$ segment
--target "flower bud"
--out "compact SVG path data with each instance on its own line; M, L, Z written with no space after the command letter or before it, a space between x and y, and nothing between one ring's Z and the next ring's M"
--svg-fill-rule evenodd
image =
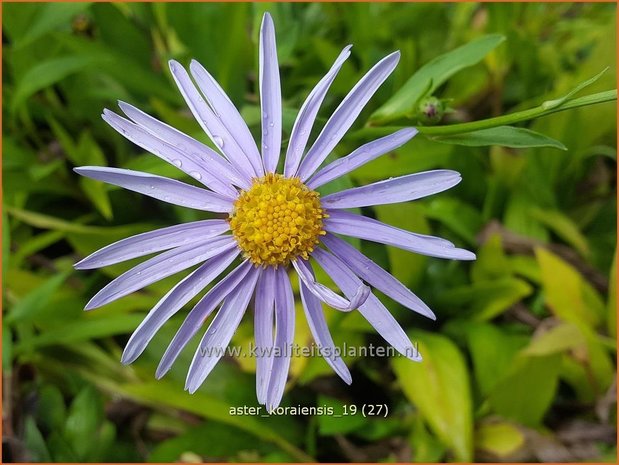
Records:
M445 108L443 102L434 96L430 96L422 99L417 107L419 121L424 124L431 125L435 124L441 121L445 111Z

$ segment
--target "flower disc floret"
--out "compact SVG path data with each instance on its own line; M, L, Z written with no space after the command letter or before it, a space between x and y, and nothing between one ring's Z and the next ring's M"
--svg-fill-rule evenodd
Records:
M256 265L267 266L285 265L299 255L306 260L319 242L319 237L325 234L323 227L323 219L327 217L321 205L318 193L310 189L301 182L299 178L287 178L278 174L270 173L263 177L255 179L251 187L240 194L234 204L234 209L229 218L231 230L245 256Z

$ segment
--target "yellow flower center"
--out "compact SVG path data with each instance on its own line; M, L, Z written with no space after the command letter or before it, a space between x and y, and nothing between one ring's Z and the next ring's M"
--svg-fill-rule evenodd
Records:
M297 256L307 259L319 240L319 236L326 234L323 230L323 219L327 217L321 206L318 193L309 189L297 178L287 178L278 174L270 173L263 177L255 179L251 188L242 192L234 204L234 209L229 218L231 230L246 258L257 265L268 266L286 265Z

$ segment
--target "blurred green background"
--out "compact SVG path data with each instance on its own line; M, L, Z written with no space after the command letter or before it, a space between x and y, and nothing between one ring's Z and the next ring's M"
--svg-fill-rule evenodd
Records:
M353 43L352 55L334 83L321 112L321 124L356 81L380 58L399 48L402 61L332 156L342 156L369 139L368 118L429 60L487 34L501 34L506 40L433 91L453 109L440 124L479 120L531 107L566 93L585 80L611 67L587 92L613 89L616 81L616 6L612 4L316 4L4 3L3 7L3 461L352 461L616 461L616 102L557 113L522 125L564 143L566 152L550 147L471 147L441 143L421 135L405 146L338 181L342 187L433 168L458 169L464 180L457 188L421 201L367 209L364 213L409 230L443 236L479 254L476 263L426 258L366 242L357 246L408 285L435 310L439 321L428 321L380 296L425 355L420 365L401 358L346 358L354 383L347 388L321 358L294 358L283 406L331 406L340 414L344 406L358 405L356 416L230 416L229 407L256 405L253 359L224 359L194 397L182 390L191 351L187 351L164 380L154 381L155 367L186 311L168 323L137 362L126 368L118 362L124 345L145 314L180 277L172 277L91 313L81 309L94 292L130 266L123 264L92 272L74 272L72 264L95 249L131 234L206 217L203 213L178 208L77 176L70 170L77 165L110 165L178 177L178 171L123 139L98 117L122 98L206 143L172 82L166 63L172 57L184 63L195 57L215 76L241 110L255 135L259 134L259 109L256 89L257 35L262 13L270 10L276 25L284 102L284 140L304 99L345 44ZM385 344L360 316L326 310L337 345ZM232 343L246 346L253 339L252 318L248 313ZM300 308L295 342L308 345L312 339ZM360 415L362 405L388 405L387 417ZM414 111L397 124L418 124Z

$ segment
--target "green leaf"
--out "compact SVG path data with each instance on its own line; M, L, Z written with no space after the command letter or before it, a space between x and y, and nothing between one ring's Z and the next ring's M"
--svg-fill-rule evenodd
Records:
M540 266L545 299L547 304L555 315L564 321L572 323L583 329L589 329L595 327L599 322L599 315L586 304L584 288L586 284L582 277L573 267L557 256L542 248L536 248L535 253Z
M588 257L590 253L588 242L586 238L573 220L560 211L537 208L531 208L531 215L543 224L550 230L573 247L584 257Z
M616 248L611 268L609 282L609 289L607 307L607 325L608 331L611 336L616 338L617 324L617 250Z
M88 9L90 2L82 2L78 3L66 3L44 4L40 6L26 33L17 40L14 45L15 48L20 48L29 44L61 26L68 26L72 18L76 15Z
M500 328L488 323L465 323L468 344L472 359L476 382L482 395L488 395L500 379L506 376L514 358L528 340L527 336L516 334L511 334Z
M20 321L26 321L30 320L38 314L48 303L51 297L67 278L72 271L68 271L56 275L50 278L42 285L34 289L17 302L9 311L5 321L8 323L14 323Z
M464 68L477 64L491 51L506 39L502 35L493 34L481 37L433 59L418 70L404 85L401 89L397 92L382 106L371 115L370 122L374 124L381 125L401 118L410 116L420 98L432 93L453 75Z
M555 148L562 150L568 150L561 142L544 135L528 129L509 126L499 126L493 128L483 129L476 131L458 134L432 137L431 140L442 143L458 145L478 147L485 146L503 146L513 148L548 147Z
M413 459L414 462L429 463L436 463L441 461L446 451L446 447L433 435L428 432L421 415L417 415L410 439L410 443L414 454Z
M2 328L2 367L3 373L8 374L12 373L13 357L13 337L11 331L6 323Z
M368 419L363 416L360 411L353 415L343 415L345 403L335 398L319 395L317 402L317 406L325 406L333 408L335 415L341 415L341 417L336 417L329 415L320 415L318 418L318 425L319 433L325 436L337 434L344 434L358 429L367 424Z
M21 341L15 348L15 352L19 353L52 345L70 345L76 342L121 334L126 334L134 330L142 321L143 315L136 314L122 315L89 317L91 316L86 316L76 321L62 325L60 328L49 329L44 332L26 340Z
M531 286L525 281L521 279L513 277L505 277L500 279L479 281L469 285L456 287L446 290L439 298L444 305L463 305L471 309L473 313L473 318L478 321L490 320L509 308L514 304L531 294L533 290Z
M549 355L563 352L578 347L582 347L586 345L586 340L578 327L570 323L561 323L538 336L533 338L529 346L522 353L530 356L540 356Z
M85 458L88 452L96 442L99 425L103 418L103 403L96 390L89 385L81 391L75 398L70 407L67 416L65 424L64 436L71 445L73 450L79 458Z
M555 395L558 383L561 355L549 355L551 356L536 357L518 356L511 365L510 373L496 384L490 393L489 402L496 412L504 417L518 422L528 426L535 426L539 425L545 413L550 406Z
M494 422L490 423L483 423L477 428L475 436L475 443L476 449L491 453L495 456L501 458L507 457L513 454L524 445L525 441L524 435L519 429L507 422Z
M409 334L412 340L419 345L419 350L424 359L418 364L402 357L394 358L392 362L395 373L405 395L419 410L430 427L443 443L452 450L456 461L467 462L472 460L472 431L473 425L471 395L467 368L463 357L456 345L443 335L416 331Z
M44 438L37 426L35 421L31 416L27 416L25 420L24 437L24 444L30 456L30 460L37 462L52 462L52 460Z
M313 462L314 460L282 437L275 431L258 419L251 416L235 415L230 414L230 405L221 400L201 392L191 395L178 389L177 385L164 381L158 381L140 384L126 384L119 387L120 392L140 402L157 407L171 407L187 411L208 419L236 427L264 441L273 443L299 461L306 462Z
M593 77L583 82L578 85L571 91L567 94L560 98L543 102L541 106L544 110L548 110L553 109L559 107L564 103L570 99L576 94L585 88L591 85L597 81L602 75L608 71L609 67L607 67L599 73Z
M84 55L72 55L59 58L53 58L43 62L29 69L23 77L18 82L13 93L11 105L12 111L16 111L30 96L40 90L53 85L68 76L84 69L96 63L95 57Z

